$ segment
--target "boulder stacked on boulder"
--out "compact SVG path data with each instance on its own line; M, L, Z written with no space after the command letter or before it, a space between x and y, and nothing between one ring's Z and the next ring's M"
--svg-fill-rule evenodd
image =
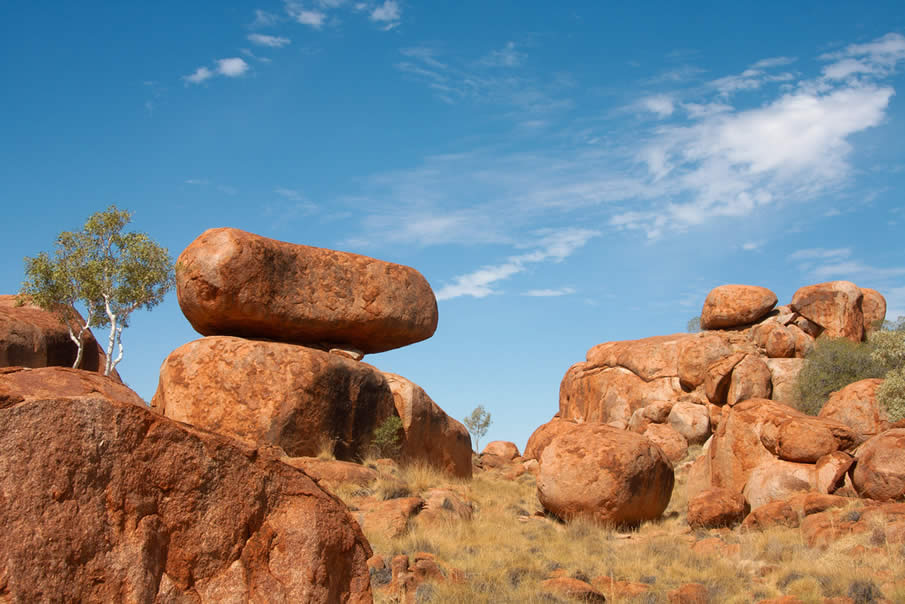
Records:
M392 349L431 337L437 325L437 305L432 290L422 275L414 269L357 255L277 241L234 229L223 228L206 231L183 251L177 262L177 297L182 310L195 329L208 337L191 342L171 353L161 367L159 384L150 406L163 415L253 444L279 445L290 457L314 456L328 447L338 459L351 460L364 456L375 429L392 414L403 418L402 457L425 461L458 476L471 476L471 442L465 426L447 416L417 385L360 361L364 354Z

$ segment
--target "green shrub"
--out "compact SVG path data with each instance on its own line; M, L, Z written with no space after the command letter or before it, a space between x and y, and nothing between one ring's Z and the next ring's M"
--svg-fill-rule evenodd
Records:
M869 340L872 346L872 357L874 361L885 366L888 370L884 377L884 382L878 389L876 395L878 405L885 409L890 420L894 422L905 419L905 321L901 317L897 322L891 324L889 329L874 331L870 336Z
M876 397L878 405L885 409L890 421L894 422L905 419L905 366L887 373L883 382L877 390Z
M797 405L800 410L811 415L817 415L831 393L859 380L871 378L883 378L888 370L887 366L873 355L874 345L870 342L856 343L844 338L832 338L822 337L817 339L814 347L807 357L798 378L797 387Z
M401 446L402 434L402 421L400 417L396 415L391 415L384 420L374 431L373 436L372 445L376 450L378 457L394 457L398 455Z

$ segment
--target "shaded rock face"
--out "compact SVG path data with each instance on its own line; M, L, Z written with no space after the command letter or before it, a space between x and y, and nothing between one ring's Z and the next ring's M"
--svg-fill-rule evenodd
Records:
M897 500L905 498L905 428L895 428L877 435L868 440L857 452L855 466L852 476L852 481L859 495L863 497L882 501Z
M161 367L159 385L151 403L152 408L170 418L235 438L253 445L268 444L280 446L290 457L314 456L326 442L332 442L337 459L352 460L363 454L377 426L395 411L393 394L383 374L369 365L322 351L284 343L257 341L217 335L185 344L170 354Z
M668 505L674 483L673 467L661 449L641 435L600 424L568 424L546 445L540 457L540 468L538 478L538 497L542 505L550 512L562 518L586 517L603 523L632 525L659 517Z
M741 494L722 489L708 489L698 494L689 501L687 516L688 524L693 527L711 528L724 527L732 527L742 522L749 511L747 503Z
M423 461L456 477L472 477L472 448L470 434L462 423L448 416L426 393L422 388L403 377L389 373L384 374L393 397L395 408L403 424L404 435L401 447L401 459L407 461Z
M834 421L808 416L786 405L763 399L751 399L735 405L721 422L708 449L711 481L711 486L724 488L734 492L742 492L754 472L761 466L777 468L775 461L780 460L808 465L812 475L815 470L814 464L825 455L838 451L850 450L858 439L848 426ZM790 481L782 479L780 475L790 474L813 486L816 482L816 475L803 477L796 472L769 472L765 469L765 474L759 478L761 485L773 484L771 476L782 482L786 491L801 490L788 488ZM770 487L764 487L761 492L769 491Z
M60 367L49 367L32 369L17 367L0 368L0 409L23 401L56 398L102 398L130 403L143 408L147 407L145 401L136 393L126 386L111 378L89 371Z
M57 366L71 368L77 356L77 346L70 338L67 328L56 315L31 304L16 306L17 295L0 295L0 367L15 366L35 368ZM107 357L90 331L85 338L83 357L79 368L84 370L103 373ZM115 379L119 380L119 375L114 373Z
M855 284L847 281L834 281L803 287L797 290L793 297L791 304L792 309L807 319L823 328L829 337L844 337L856 342L862 340L864 329L864 317L862 309L863 293Z
M365 353L375 353L400 347L429 338L436 330L438 315L436 300L430 286L420 273L411 268L354 254L282 242L230 228L219 228L206 231L184 250L177 260L177 296L182 311L194 328L203 335L228 335L267 339L313 346L350 347Z
M791 359L783 358L778 359L770 358L765 361L771 373L772 395L772 400L788 404L792 406L798 397L797 386L798 376L805 363L804 358L795 358Z
M708 295L703 306L701 318L701 328L706 329L714 329L734 327L752 323L768 314L777 302L777 295L765 287L743 285L725 285L714 288Z
M372 552L358 526L341 503L323 491L303 472L223 437L189 428L129 403L92 398L25 401L0 410L0 493L12 494L0 504L0 597L14 601L92 601L97 602L222 601L372 602L366 561Z
M865 379L850 384L831 394L828 400L821 409L819 416L846 424L864 440L884 430L889 427L888 415L876 402L876 391L883 382L883 379Z
M876 325L881 323L885 320L887 305L885 298L877 291L871 288L860 288L863 298L862 303L863 325L865 333L871 331Z

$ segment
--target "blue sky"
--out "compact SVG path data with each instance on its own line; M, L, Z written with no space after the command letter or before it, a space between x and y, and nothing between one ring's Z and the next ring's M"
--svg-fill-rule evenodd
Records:
M905 314L905 75L905 12L900 1L855 2L639 3L432 2L308 0L303 2L11 3L4 8L5 35L0 40L0 189L4 218L0 291L14 294L23 279L22 258L51 248L57 232L79 228L88 215L113 203L134 212L134 229L147 232L176 255L207 227L232 226L278 239L360 253L416 267L427 277L440 301L440 326L432 340L367 358L367 362L417 381L448 413L460 419L482 403L495 420L486 438L525 442L532 431L557 411L559 383L567 368L596 343L683 331L712 287L729 282L770 287L784 304L801 285L839 278L878 289L889 300L889 318ZM160 364L170 351L196 337L171 295L157 310L134 314L119 372L146 399L151 399Z

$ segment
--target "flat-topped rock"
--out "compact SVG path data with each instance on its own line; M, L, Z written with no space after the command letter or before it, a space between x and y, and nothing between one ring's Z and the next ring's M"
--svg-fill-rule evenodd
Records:
M718 329L734 327L752 323L768 314L776 304L778 300L776 294L764 287L732 284L719 286L710 291L706 299L702 310L701 325L702 329Z
M415 269L355 254L278 241L232 228L218 228L205 231L180 254L177 263L177 298L183 313L195 329L203 335L229 335L335 348L351 347L363 353L375 353L397 348L429 338L437 328L438 312L434 293L424 277Z

